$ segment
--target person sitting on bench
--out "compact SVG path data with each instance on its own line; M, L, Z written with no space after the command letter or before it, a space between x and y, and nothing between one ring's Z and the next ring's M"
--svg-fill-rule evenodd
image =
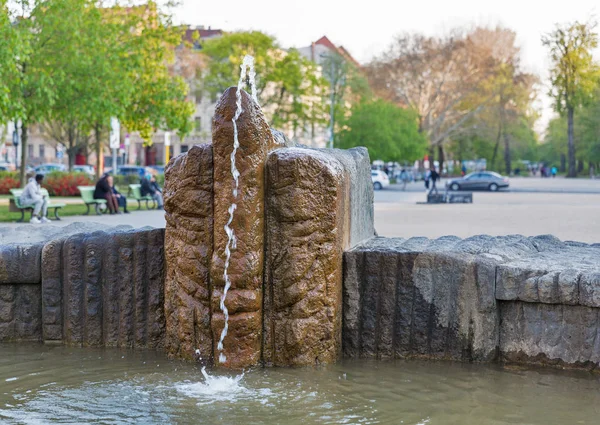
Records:
M30 222L35 224L46 223L50 221L47 217L48 201L47 197L41 193L41 184L44 178L43 174L37 174L35 178L31 178L25 188L20 198L20 203L25 207L33 207L33 214Z
M107 202L107 206L111 214L120 214L118 204L116 197L113 193L108 179L110 175L104 174L98 181L95 188L94 195L94 199L105 199Z

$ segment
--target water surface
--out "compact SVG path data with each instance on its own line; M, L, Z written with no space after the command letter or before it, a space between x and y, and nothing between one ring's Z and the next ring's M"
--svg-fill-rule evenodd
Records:
M304 369L253 369L240 376L220 370L207 370L210 376L208 385L199 366L168 360L161 353L106 349L72 348L37 345L0 344L0 423L13 424L84 423L107 424L364 424L491 425L516 424L598 424L600 420L600 377L592 373L442 362L402 361L378 362L361 360L344 361L334 366Z

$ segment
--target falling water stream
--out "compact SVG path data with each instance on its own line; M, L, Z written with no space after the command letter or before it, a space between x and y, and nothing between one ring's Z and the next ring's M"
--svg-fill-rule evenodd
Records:
M231 286L231 281L228 272L229 265L231 257L231 251L236 248L236 238L234 230L231 226L237 206L236 201L238 194L240 173L236 167L236 154L239 147L237 121L243 112L242 103L242 90L245 84L247 77L249 81L253 100L258 104L255 79L254 60L252 56L246 55L243 60L236 94L236 111L232 121L234 132L233 149L231 153L231 172L234 180L233 197L234 201L228 209L229 219L224 228L227 235L228 239L225 249L225 260L223 277L225 282L223 293L220 299L220 308L224 315L224 325L217 348L220 352L219 357L219 362L223 364L226 360L226 356L223 352L223 341L228 332L228 323L229 315L228 310L225 304L227 293Z

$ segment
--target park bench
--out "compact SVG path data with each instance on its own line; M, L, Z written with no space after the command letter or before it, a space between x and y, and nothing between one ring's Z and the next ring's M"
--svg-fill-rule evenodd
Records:
M141 209L141 202L144 201L146 202L146 208L150 210L149 202L153 202L153 209L157 208L157 203L152 197L148 195L144 196L141 195L141 184L129 184L129 191L128 198L135 199L138 203L138 210Z
M12 196L9 202L9 212L20 212L22 217L16 222L23 222L25 218L25 211L30 209L32 218L33 216L34 205L22 205L20 199L24 189L9 189ZM43 188L41 190L42 195L46 196L48 200L48 210L54 209L54 216L56 220L60 220L59 214L59 209L64 207L67 204L57 203L52 203L47 189Z
M79 186L77 187L80 192L81 197L87 207L87 211L83 214L87 216L90 212L90 206L93 205L95 209L97 215L101 215L102 211L100 207L101 205L105 205L107 201L104 199L94 199L94 195L95 187L93 186Z

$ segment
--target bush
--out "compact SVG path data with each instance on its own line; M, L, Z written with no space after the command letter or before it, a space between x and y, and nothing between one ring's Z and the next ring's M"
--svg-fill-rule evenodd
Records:
M0 171L0 195L5 195L10 194L9 190L11 189L20 188L20 184L19 177L17 172L8 172Z
M130 184L140 184L141 179L139 175L132 174L130 175L119 175L113 176L113 181L116 186L126 187Z
M53 172L45 176L42 186L46 188L51 196L79 196L80 194L76 186L85 186L94 185L94 183L86 174L82 173Z

